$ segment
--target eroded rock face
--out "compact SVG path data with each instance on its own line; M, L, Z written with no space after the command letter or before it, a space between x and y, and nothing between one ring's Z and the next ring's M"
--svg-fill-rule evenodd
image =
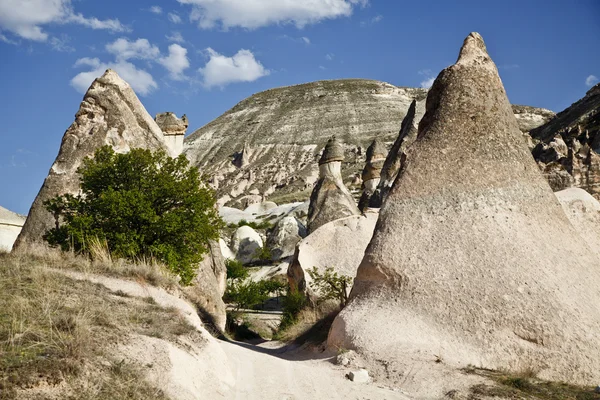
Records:
M471 364L486 368L519 371L526 367L535 369L542 378L581 383L599 381L600 375L600 308L600 270L598 260L570 223L532 158L522 136L497 71L479 34L472 33L465 40L456 64L442 71L430 89L425 114L419 125L418 138L408 151L408 162L398 177L381 209L375 232L358 269L349 305L338 315L330 331L328 344L353 349L376 359L394 360L400 369L419 362L432 364L436 354L442 354L444 364L457 368Z
M219 243L212 240L209 244L209 251L199 265L196 271L197 274L190 286L185 288L186 293L199 309L199 313L205 323L209 326L211 325L221 333L225 332L226 318L226 307L222 299L226 288L226 271L225 260L222 254Z
M359 208L361 211L365 211L369 204L369 200L375 192L380 182L382 168L388 152L386 147L380 140L376 139L369 147L367 150L367 157L366 164L361 176L363 184L362 185L363 192L359 201Z
M26 217L13 212L0 206L0 251L11 251L12 247L24 224L26 219Z
M167 145L171 150L173 156L181 154L183 150L183 146L184 136L187 130L189 123L186 115L184 114L180 120L173 112L158 113L155 118L155 121L162 131L164 136L164 139Z
M361 214L357 207L354 199L344 184L341 175L341 165L344 158L344 152L341 144L334 136L328 142L319 161L320 177L311 194L307 223L307 230L309 234L319 227L331 221L353 215Z
M348 186L365 165L365 148L377 137L386 143L395 139L401 121L413 98L423 102L426 96L426 89L400 88L387 83L369 80L350 79L348 80L322 81L287 87L277 88L256 94L242 101L226 113L193 133L185 139L185 153L193 164L214 178L218 196L226 200L223 204L230 206L235 199L249 194L254 190L268 199L278 202L303 201L308 199L319 174L316 163L323 148L330 137L335 135L343 141L346 162L342 178ZM284 200L280 198L294 194L298 195ZM252 151L246 152L244 145ZM245 179L245 184L237 186Z
M286 216L277 222L274 228L268 231L266 245L271 250L272 261L277 261L294 255L295 247L302 238L306 237L307 233L306 227L296 218L292 216Z
M590 193L596 198L600 200L600 83L588 91L585 97L557 115L544 125L532 130L530 134L535 142L532 153L537 162L555 192L570 187L576 187L584 189Z
M583 189L577 188L569 188L555 193L565 213L582 238L588 245L591 250L597 254L600 261L600 202Z
M26 221L14 247L26 241L42 241L43 234L54 225L53 216L43 207L43 202L58 195L67 193L76 194L79 190L79 176L76 172L85 157L93 155L95 150L105 145L111 145L116 152L128 152L131 148L164 149L168 151L161 130L146 110L129 85L112 70L107 70L105 74L93 82L84 97L73 123L64 134L58 156L52 166L30 210Z
M257 260L257 253L263 246L263 242L259 233L249 226L245 225L238 228L233 234L231 242L232 250L236 257L236 259L244 264L248 264Z
M331 267L339 274L354 278L358 267L373 233L377 220L378 214L374 212L369 212L364 215L356 215L336 220L323 225L301 241L298 245L294 259L288 268L288 280L292 288L304 291L310 288L311 279L306 270L316 267L319 272L323 273L327 267Z

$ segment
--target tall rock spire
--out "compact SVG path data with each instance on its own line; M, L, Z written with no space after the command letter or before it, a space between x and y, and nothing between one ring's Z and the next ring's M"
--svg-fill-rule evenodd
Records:
M381 209L375 232L358 269L349 304L334 321L328 340L330 345L355 349L370 357L398 362L397 369L403 371L403 363L422 363L435 369L435 355L441 356L446 366L465 367L470 364L485 368L519 371L526 367L536 369L542 378L582 383L600 381L600 269L598 260L570 223L536 165L523 140L495 65L490 58L480 35L472 32L465 40L457 62L440 73L429 92L424 116L419 125L417 140L408 150L406 166L402 169Z
M348 216L360 214L353 197L345 186L341 174L341 165L344 158L344 151L342 145L334 136L326 144L319 162L319 179L316 184L311 195L308 216L307 229L308 233L312 232L322 225L334 220Z
M363 192L359 201L359 209L364 212L369 205L370 198L375 192L380 181L381 171L387 154L387 150L384 144L376 138L367 149L365 166L362 172L362 186Z
M94 81L86 93L73 122L64 134L59 152L30 210L24 226L15 244L15 248L26 242L34 242L41 241L43 235L54 223L52 215L45 209L43 202L60 194L70 193L75 194L79 189L79 176L76 171L85 157L92 155L97 148L110 144L117 152L127 152L132 148L164 149L169 152L164 140L162 131L146 110L130 86L114 71L109 69L100 77Z

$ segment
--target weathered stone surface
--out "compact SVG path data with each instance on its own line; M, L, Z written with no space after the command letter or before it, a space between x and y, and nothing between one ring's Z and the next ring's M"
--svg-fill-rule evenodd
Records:
M569 220L592 251L594 251L600 261L600 202L583 189L577 188L570 188L555 193L556 196Z
M328 142L319 163L319 179L312 192L310 199L310 203L308 212L307 229L309 234L319 227L331 221L353 215L360 214L354 199L344 184L341 175L341 166L342 162L340 153L341 143L333 136Z
M359 201L359 205L358 206L361 211L365 211L369 204L369 200L376 190L380 181L382 167L388 153L385 145L380 140L376 139L372 143L367 150L367 157L365 166L362 172L362 188L363 192Z
M412 144L416 140L418 128L417 113L417 102L413 100L402 122L399 134L396 140L392 146L386 158L381 171L381 177L377 188L371 197L368 205L373 208L380 208L403 165L406 161L406 151Z
M287 216L278 221L273 229L269 230L267 234L267 239L266 244L270 251L272 256L272 261L276 261L285 258L293 256L296 246L307 234L306 227L296 218L292 216Z
M183 146L184 136L189 125L188 120L185 113L180 120L173 112L158 113L155 118L155 121L162 131L164 136L164 140L174 156L181 154L183 150Z
M356 383L368 383L370 380L368 371L364 369L360 369L358 370L350 371L348 374L348 379Z
M237 260L245 264L250 263L257 260L256 251L263 247L263 241L259 233L249 226L245 225L237 229L232 236L231 245L232 250L235 255Z
M26 217L13 212L0 206L0 251L10 251L25 222Z
M486 368L519 371L526 367L538 371L541 378L589 384L600 379L600 271L597 258L572 226L534 162L523 140L500 78L480 36L474 33L465 40L457 62L440 73L429 92L425 114L419 125L418 138L408 151L408 163L398 177L381 209L376 229L359 267L349 303L334 321L328 340L329 345L354 349L375 359L394 360L401 369L422 361L431 363L440 354L446 366L460 367L471 364Z
M167 149L161 130L145 109L129 85L112 70L107 70L105 74L93 82L84 97L73 123L64 134L59 153L30 210L25 224L15 244L18 248L20 243L27 241L41 241L43 235L54 223L53 216L43 207L43 202L58 195L67 193L76 194L79 189L79 176L76 172L85 157L93 155L95 150L105 145L110 145L118 152L127 152L132 148Z
M218 242L212 241L209 244L209 251L199 265L196 272L197 274L190 286L185 288L186 293L199 309L200 316L205 324L213 325L221 333L225 332L226 318L226 308L222 298L226 288L226 270L225 261Z
M303 239L298 245L293 260L288 268L288 279L291 287L304 291L310 288L311 279L306 271L314 267L321 273L328 267L333 267L337 274L355 277L357 269L362 259L365 250L372 236L377 221L378 213L369 212L364 215L351 216L333 221L322 226Z
M555 117L556 114L552 111L545 109L522 105L512 105L512 109L518 123L521 132L526 133L545 124Z
M185 139L185 153L192 162L218 181L218 198L229 195L232 202L238 196L245 196L255 189L277 203L307 200L318 177L317 163L324 145L331 136L335 135L344 142L344 154L347 162L343 177L344 182L348 185L364 166L366 148L376 137L385 142L392 141L396 137L400 123L411 101L415 98L422 102L427 94L425 89L400 88L387 83L369 80L350 79L348 80L322 81L268 90L249 97L218 118L193 133ZM230 193L246 170L253 171L253 179L234 197ZM251 149L245 168L238 168L233 162L237 154L243 153L244 143ZM283 196L296 196L282 200Z
M227 244L223 239L219 239L219 246L221 250L222 257L226 260L235 260L235 255L228 246Z
M556 191L571 187L578 187L586 190L599 200L600 197L600 83L587 92L586 96L558 114L544 125L532 130L530 134L534 142L532 153L542 171L552 187Z

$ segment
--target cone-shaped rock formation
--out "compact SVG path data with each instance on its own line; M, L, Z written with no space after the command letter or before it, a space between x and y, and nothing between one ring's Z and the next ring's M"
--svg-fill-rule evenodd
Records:
M529 368L539 371L539 377L581 383L600 382L600 269L597 259L570 223L536 165L523 140L497 71L479 34L473 32L465 40L457 62L440 73L428 94L425 114L419 125L417 140L408 151L407 163L400 173L381 209L376 229L358 270L349 305L336 318L329 335L329 345L356 349L370 357L414 365L421 362L433 367L437 354L446 366L463 367L468 365L517 371Z
M54 223L52 215L45 209L43 202L60 194L70 193L75 194L79 189L79 176L76 172L84 158L93 154L95 150L104 145L110 145L118 152L126 152L133 148L166 149L162 131L145 109L130 86L112 70L107 70L104 75L94 81L85 95L73 123L64 134L58 155L31 208L24 226L16 242L15 247L26 241L41 241L43 235Z
M165 142L174 156L181 154L183 150L183 143L185 134L189 124L187 117L184 113L181 119L177 118L176 114L172 112L158 113L155 118L155 121L162 131L164 135Z
M365 211L369 204L369 200L376 190L380 181L381 171L387 155L387 150L384 144L380 140L376 139L372 143L367 150L365 167L362 172L362 186L363 192L359 202L359 208L361 211Z
M341 143L333 136L327 143L323 151L319 164L319 178L311 194L308 215L308 220L307 227L308 233L312 232L321 226L331 221L341 218L353 215L359 215L360 213L351 194L345 186L342 179L341 172L341 165L344 158L344 152Z
M393 184L393 183L406 160L406 151L416 139L418 130L416 117L416 111L417 101L413 100L401 125L399 135L389 152L382 167L381 174L377 189L370 199L369 207L378 208L381 206Z

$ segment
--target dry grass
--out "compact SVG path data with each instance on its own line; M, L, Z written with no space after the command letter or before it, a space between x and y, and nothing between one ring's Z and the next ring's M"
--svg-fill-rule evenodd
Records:
M329 301L313 306L309 306L301 310L297 317L297 321L276 334L276 339L286 342L293 342L299 344L303 344L307 343L317 345L321 344L327 340L327 336L332 323L335 318L340 311L339 303L336 301Z
M122 259L113 259L106 244L100 241L96 241L90 245L91 249L91 259L71 252L63 252L58 249L51 248L43 244L22 244L16 252L11 253L12 258L28 263L36 263L50 268L61 269L68 269L86 273L92 273L121 278L131 278L137 281L168 289L172 289L178 287L179 278L170 272L165 265L153 259L141 259L134 262Z
M470 399L491 398L495 398L515 400L525 399L530 400L600 400L600 393L594 393L594 387L584 387L558 382L553 382L541 380L536 377L536 371L529 369L518 372L504 372L470 368L466 372L489 378L497 384L495 385L489 385L483 384L477 385L471 388Z
M28 398L111 399L164 399L163 394L147 385L136 367L111 358L117 345L127 342L129 334L139 334L163 338L173 341L180 335L200 335L174 310L161 308L152 302L143 299L120 296L99 285L71 279L62 274L53 272L46 267L99 271L95 263L67 254L45 252L27 256L21 252L14 255L0 254L0 399ZM140 273L140 266L126 268L127 274ZM140 275L150 282L151 272Z

